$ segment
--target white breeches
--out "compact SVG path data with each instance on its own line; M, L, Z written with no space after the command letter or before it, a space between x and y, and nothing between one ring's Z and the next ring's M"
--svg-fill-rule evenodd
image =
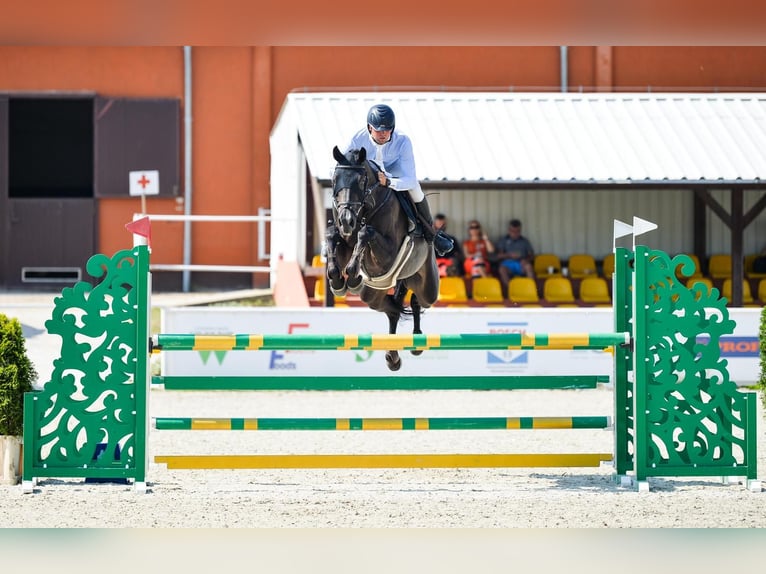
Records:
M407 190L414 204L415 203L420 203L425 197L424 193L419 185L414 189Z

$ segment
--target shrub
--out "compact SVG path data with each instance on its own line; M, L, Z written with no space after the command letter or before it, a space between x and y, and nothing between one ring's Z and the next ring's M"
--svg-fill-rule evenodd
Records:
M17 319L0 314L0 435L22 436L23 430L23 401L24 393L32 391L32 382L36 377L36 372L33 365L27 356L21 325Z

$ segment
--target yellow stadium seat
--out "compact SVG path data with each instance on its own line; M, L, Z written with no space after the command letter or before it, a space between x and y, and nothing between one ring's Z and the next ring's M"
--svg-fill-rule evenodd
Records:
M766 304L766 278L760 280L758 290L758 296L759 300L765 304Z
M743 281L742 300L742 304L750 304L754 303L749 282L746 280ZM732 296L732 278L726 278L723 283L721 293L729 302L731 302Z
M702 273L699 259L696 255L692 254L684 254L692 260L695 269L693 273L690 277L695 278L703 277L703 273ZM687 276L680 274L681 269L680 266L676 268L676 277L679 279L684 280ZM686 282L688 287L688 280L687 282Z
M549 253L544 253L536 255L533 264L535 276L542 279L552 276L560 274L561 270L561 263L560 259L557 255ZM553 268L553 273L548 272L549 268Z
M467 293L465 284L465 280L461 277L446 276L440 278L439 291L439 295L438 300L445 303L462 302L468 301Z
M603 304L611 304L611 297L606 280L600 277L587 277L580 282L580 298L584 303Z
M538 304L540 301L536 281L528 277L514 277L509 281L508 292L508 299L515 303L522 304Z
M477 302L486 303L504 303L501 281L495 277L479 277L472 280L472 299Z
M686 283L686 287L690 289L697 283L704 285L707 289L707 293L709 294L713 287L713 283L711 279L704 277L693 277L688 279Z
M614 253L610 253L604 257L602 265L603 273L603 277L606 279L611 279L615 269L615 257Z
M732 274L732 265L731 256L728 254L715 254L710 256L708 264L708 275L714 279L721 279L730 278Z
M569 276L573 279L581 279L590 276L595 276L597 272L596 262L594 257L588 254L572 254L568 259Z
M571 281L566 277L550 277L545 280L544 287L544 298L547 302L556 304L567 303L575 303L575 298L573 292Z

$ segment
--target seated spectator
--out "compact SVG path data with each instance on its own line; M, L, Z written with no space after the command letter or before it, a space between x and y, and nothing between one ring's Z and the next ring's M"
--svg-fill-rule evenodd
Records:
M498 251L496 257L498 264L498 274L504 289L507 290L510 279L515 276L524 276L534 278L533 266L534 254L533 248L528 239L521 234L522 225L519 219L512 219L509 223L508 233L498 241Z
M495 252L494 246L482 229L480 223L476 220L469 221L469 235L462 245L465 259L464 266L465 273L471 277L484 277L491 276L489 256Z
M766 273L766 246L758 256L758 257L754 259L752 266L752 271L759 274Z
M459 241L453 236L447 233L447 216L439 212L434 218L434 227L437 231L441 231L443 235L452 240L453 244L453 248L442 256L437 256L437 262L440 276L462 276L463 270L464 256Z

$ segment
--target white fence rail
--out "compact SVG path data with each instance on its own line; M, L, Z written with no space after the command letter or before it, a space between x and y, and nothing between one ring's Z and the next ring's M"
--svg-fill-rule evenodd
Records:
M149 218L151 222L217 222L221 223L240 222L257 223L258 260L270 260L272 255L266 250L267 238L267 225L275 221L270 214L270 209L258 208L258 215L191 215L169 214L141 214ZM267 273L271 271L270 266L226 265L205 265L186 263L180 264L150 264L150 271L182 271L184 275L184 291L188 291L189 279L189 273L193 271L220 272Z

